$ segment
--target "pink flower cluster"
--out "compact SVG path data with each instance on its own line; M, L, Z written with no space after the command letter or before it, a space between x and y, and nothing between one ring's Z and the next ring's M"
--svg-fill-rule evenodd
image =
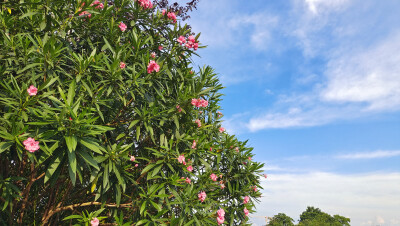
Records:
M79 16L83 16L84 15L86 17L91 18L91 14L89 12L85 11L84 11L80 13Z
M181 179L185 179L185 182L189 184L191 184L191 179L187 177L186 176L186 180L184 177L181 177Z
M192 49L197 50L198 48L198 41L197 43L194 36L189 36L187 40L186 41L185 37L181 36L177 39L178 40L176 41L180 43L180 45L186 44L184 45L188 48L194 48Z
M126 65L124 62L120 62L120 68L123 69L127 66Z
M176 107L178 111L178 112L182 112L182 108L181 110L180 105L177 105Z
M183 164L186 165L185 159L184 155L180 155L178 158L178 162Z
M123 33L127 28L127 26L122 22L120 22L119 26L118 26Z
M145 9L149 9L153 8L153 4L152 4L151 0L137 0L141 7L143 7Z
M102 9L104 8L103 2L102 4L100 1L96 0L89 6L97 6L94 8L99 9L99 8Z
M135 160L135 156L131 155L133 156L130 156L130 161L134 162Z
M164 47L160 45L158 48L160 52L163 48Z
M211 180L216 181L217 181L217 177L213 172L210 176Z
M176 23L177 19L176 14L173 12L168 12L168 14L164 8L162 11L162 14L163 16L167 13L168 20L169 19L173 21L173 23Z
M252 186L251 188L252 188L254 192L257 192L258 190L256 186Z
M99 219L97 218L93 218L91 221L91 226L98 226L99 224Z
M195 122L196 124L197 122L198 127L201 127L201 123L200 119L196 119Z
M245 206L244 211L244 213L246 217L249 215L249 212Z
M31 96L32 96L36 95L38 90L35 86L31 85L27 90L28 94Z
M248 203L250 199L249 200L249 196L245 196L244 199L243 204L247 204Z
M197 144L195 140L193 140L192 147L190 148L195 149L196 149L196 146Z
M223 224L225 220L224 218L225 216L225 212L221 207L217 212L218 218L217 216L217 221L218 225Z
M193 167L191 165L187 167L187 169L190 173L191 172L193 171Z
M33 153L38 150L39 150L40 146L39 148L39 141L35 141L35 139L30 137L27 140L23 141L23 145L24 145L26 150L32 153Z
M153 71L158 72L159 72L160 68L160 67L155 61L151 60L147 68L147 71L149 74L153 72Z
M203 201L205 200L207 195L206 194L204 191L203 191L198 194L198 198L201 202L205 202Z
M219 129L220 134L221 133L225 132L225 128L221 127Z
M218 118L224 115L219 111L216 113L218 114Z
M195 50L199 49L198 48L198 41L197 43L194 36L189 36L187 40L187 43L184 45L188 48L193 48Z
M208 105L208 101L198 98L200 99L193 99L191 100L191 104L196 107L207 107Z

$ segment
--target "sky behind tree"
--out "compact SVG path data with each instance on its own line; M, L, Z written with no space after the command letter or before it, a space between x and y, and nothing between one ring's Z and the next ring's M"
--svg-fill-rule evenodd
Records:
M199 50L201 57L194 59L197 66L210 65L220 74L221 82L226 87L222 104L226 128L243 140L249 139L249 145L255 148L255 160L266 163L265 171L269 176L264 182L263 197L254 216L272 216L282 211L295 219L309 206L315 206L330 214L339 214L351 218L353 225L400 225L400 142L400 1L394 0L379 1L369 0L301 0L279 1L253 0L249 1L229 0L202 0L187 22L192 25L194 32L201 32L200 41L208 48ZM262 225L264 219L253 217L254 225Z

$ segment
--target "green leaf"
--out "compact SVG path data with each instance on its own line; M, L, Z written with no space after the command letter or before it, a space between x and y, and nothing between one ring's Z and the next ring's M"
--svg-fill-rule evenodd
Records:
M67 99L67 104L68 106L72 106L72 104L75 94L75 89L76 83L74 79L70 84L69 87Z
M162 164L160 165L156 168L154 169L152 173L152 178L154 176L159 172L163 165Z
M9 149L13 144L13 142L9 141L11 142L1 142L0 145L0 153L1 153Z
M128 128L129 129L130 129L139 122L139 120L135 120L131 122Z
M151 169L157 165L154 164L150 164L148 165L142 170L142 174L143 174Z
M68 151L71 152L75 151L77 144L77 137L75 136L66 136L64 137L68 148Z
M101 152L101 147L95 142L90 140L84 139L80 139L79 142L86 147L91 150L99 154L103 154L102 150Z
M85 161L86 162L98 170L100 170L97 163L90 154L89 154L84 151L79 151L77 152Z
M53 159L49 165L45 174L44 183L44 184L52 177L59 166L61 161L63 157L64 156L62 152L59 152L61 153L57 155L56 158Z

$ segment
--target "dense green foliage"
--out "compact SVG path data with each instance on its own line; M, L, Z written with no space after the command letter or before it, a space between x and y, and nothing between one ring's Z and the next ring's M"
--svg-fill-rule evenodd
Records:
M332 216L322 211L318 208L312 207L307 207L307 209L301 213L299 223L295 224L299 226L350 226L350 219L339 215ZM294 220L288 216L283 213L279 213L270 219L267 225L269 226L288 225L295 225L292 223Z
M283 213L277 213L279 214L275 215L269 220L268 225L271 226L294 226L293 222L295 221L290 217Z
M262 164L252 161L252 148L221 129L221 116L218 112L222 86L213 70L207 66L200 69L192 68L192 56L195 51L178 43L177 39L181 36L189 39L190 30L179 22L175 23L159 11L142 7L137 1L115 0L112 5L105 3L103 9L91 5L93 1L61 0L3 1L0 13L0 206L0 224L13 225L67 225L71 223L86 224L96 217L103 223L146 225L180 225L187 224L216 225L217 209L225 209L225 223L235 225L247 225L248 219L243 212L246 207L251 212L261 193L257 191ZM25 143L29 137L39 142L40 150L29 151ZM208 100L208 104L203 107L196 107L191 103L192 99ZM160 66L160 70L147 71L152 60ZM204 191L207 195L203 203L199 200L198 194ZM27 92L31 86L37 87L37 93ZM250 196L250 202L243 204L243 196ZM211 174L217 175L217 182L209 178ZM122 21L128 28L124 31L120 27ZM180 156L184 156L186 161L178 161ZM193 166L193 171L188 170L188 166ZM202 124L195 123L198 118Z

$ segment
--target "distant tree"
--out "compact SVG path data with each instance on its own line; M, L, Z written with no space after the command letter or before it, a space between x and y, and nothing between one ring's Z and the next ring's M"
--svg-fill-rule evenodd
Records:
M290 217L283 213L278 213L278 214L273 216L267 225L268 226L294 226L293 222L295 221Z
M327 213L323 212L318 208L312 207L307 207L307 208L300 216L299 226L350 226L349 221L350 223L350 219L339 215L334 215L333 217Z

